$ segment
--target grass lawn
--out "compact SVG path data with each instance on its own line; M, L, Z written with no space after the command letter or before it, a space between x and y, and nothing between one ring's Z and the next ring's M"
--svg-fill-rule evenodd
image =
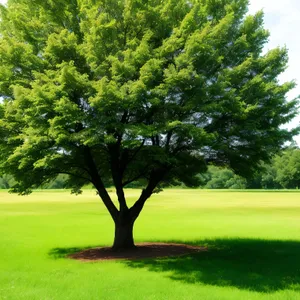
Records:
M154 299L168 300L217 299L300 299L300 192L254 192L183 190L168 190L152 197L136 223L135 236L137 242L148 241L175 241L208 246L209 251L178 258L152 259L137 261L95 262L85 263L64 258L64 255L89 246L111 245L113 236L113 223L94 191L88 190L80 196L70 195L68 191L38 191L29 196L23 197L9 194L5 191L0 191L0 299L56 300L65 299L76 300L135 299L139 300ZM126 193L131 201L138 197L138 191L127 189Z

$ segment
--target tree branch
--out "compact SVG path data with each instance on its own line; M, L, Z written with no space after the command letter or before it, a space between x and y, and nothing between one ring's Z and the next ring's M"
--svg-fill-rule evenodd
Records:
M143 170L142 172L141 172L136 176L131 179L130 179L126 181L122 183L124 184L122 184L123 186L124 187L129 184L135 181L140 178L147 173L148 168L150 165L149 163Z
M120 157L119 159L120 153L120 145L118 142L117 144L109 146L110 152L110 159L111 171L114 184L116 188L116 192L119 204L120 204L120 211L127 211L128 207L126 201L122 183L122 175L120 165Z
M165 144L165 146L167 151L169 151L170 142L172 137L173 131L174 130L170 130L167 134L166 146Z
M110 213L114 221L116 222L118 218L119 212L115 205L112 201L107 191L99 174L95 163L90 149L87 145L84 148L84 154L86 163L90 171L91 177L91 182L93 183L97 190L103 202Z
M162 180L168 170L166 169L158 169L156 170L151 172L150 178L147 186L142 192L139 198L135 203L130 209L130 213L133 220L134 221L136 220L140 213L144 205L147 200L152 195L153 191L161 180Z
M126 165L130 164L134 159L136 156L140 151L143 147L145 143L146 139L143 139L142 143L141 144L136 150L131 157L127 160L127 164ZM124 166L124 172L126 167L127 166Z

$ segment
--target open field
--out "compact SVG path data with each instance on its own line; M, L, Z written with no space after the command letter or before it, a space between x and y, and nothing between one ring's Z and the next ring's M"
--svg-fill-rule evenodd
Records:
M73 299L101 300L146 299L169 300L216 299L300 299L300 192L254 192L183 190L168 190L150 199L136 224L135 231L136 241L175 241L208 246L210 251L179 258L153 259L138 261L128 261L85 263L64 258L64 255L86 247L112 244L113 234L113 223L94 191L90 190L79 196L70 195L68 191L38 191L29 196L23 197L9 194L5 191L0 191L0 299L56 300ZM133 201L138 195L138 190L126 190L128 197Z

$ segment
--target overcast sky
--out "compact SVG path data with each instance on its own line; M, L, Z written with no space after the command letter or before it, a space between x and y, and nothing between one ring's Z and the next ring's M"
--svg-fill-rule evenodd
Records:
M250 0L250 13L253 13L263 8L265 15L265 27L270 30L271 34L270 40L265 50L271 49L278 46L282 46L286 45L289 50L289 57L290 57L288 70L281 76L281 81L287 81L295 79L298 85L288 96L290 99L294 98L300 94L300 74L298 70L300 66L300 36L299 32L300 28L300 0ZM300 116L289 125L294 126L300 123ZM300 146L300 135L296 139ZM5 3L7 0L0 0L0 3Z

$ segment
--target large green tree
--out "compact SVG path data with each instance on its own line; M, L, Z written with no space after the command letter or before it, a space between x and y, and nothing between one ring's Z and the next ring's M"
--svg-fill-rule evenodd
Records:
M266 160L297 132L280 127L296 115L297 101L287 102L285 96L294 86L294 82L278 83L278 76L287 66L287 49L277 48L263 55L262 50L270 35L263 27L263 12L247 17L247 0L82 0L8 0L7 6L1 6L0 45L0 96L4 99L0 110L1 126L1 170L6 174L12 174L17 182L13 190L24 195L35 187L53 179L59 174L68 174L75 193L86 183L93 183L115 223L114 249L133 247L133 225L148 198L160 185L178 180L192 187L199 183L199 172L205 171L207 162L228 166L241 175L250 174L262 160ZM130 208L125 200L124 187L134 181L141 181L145 186L135 204ZM118 203L113 202L105 187L111 184L115 185Z

